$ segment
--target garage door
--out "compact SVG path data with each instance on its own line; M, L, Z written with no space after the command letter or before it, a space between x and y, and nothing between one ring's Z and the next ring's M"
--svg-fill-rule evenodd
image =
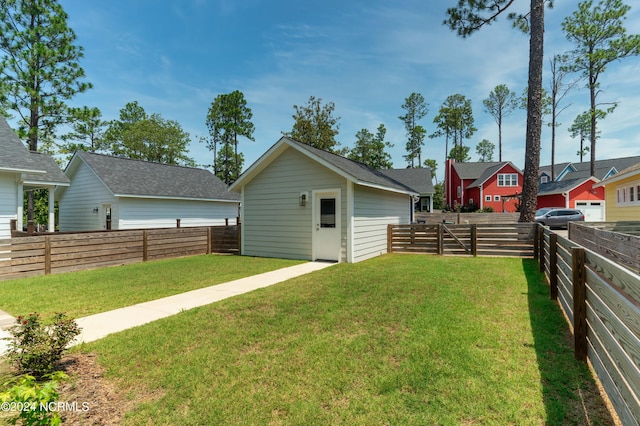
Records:
M594 202L596 201L576 201L575 209L576 208L580 210L585 214L585 221L593 222L594 221L605 221L605 213L604 202L602 201Z

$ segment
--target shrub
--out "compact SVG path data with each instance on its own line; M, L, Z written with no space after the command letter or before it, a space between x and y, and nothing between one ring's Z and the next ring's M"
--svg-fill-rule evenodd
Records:
M18 316L15 324L9 331L13 335L9 339L9 344L7 355L12 364L21 372L30 374L39 378L54 371L57 364L60 360L64 351L68 345L80 332L80 328L73 319L68 319L65 313L55 313L52 319L47 323L42 323L39 313L32 313L27 316Z
M477 210L477 212L482 213L491 213L495 212L494 208L490 206L486 206L481 209Z
M9 382L3 384L2 388L7 390L0 392L0 405L1 403L4 411L13 411L19 413L15 417L8 419L10 424L17 424L20 419L24 425L60 425L62 421L56 409L56 401L58 397L57 385L61 382L69 377L61 371L46 375L50 380L39 384L33 376L27 375L14 379L15 383Z

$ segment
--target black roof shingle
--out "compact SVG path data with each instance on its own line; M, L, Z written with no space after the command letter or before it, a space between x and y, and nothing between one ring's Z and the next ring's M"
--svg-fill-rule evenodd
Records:
M209 170L174 165L170 165L132 159L78 151L75 155L81 158L94 172L115 196L132 196L211 200L239 201L239 195L228 191L227 186Z

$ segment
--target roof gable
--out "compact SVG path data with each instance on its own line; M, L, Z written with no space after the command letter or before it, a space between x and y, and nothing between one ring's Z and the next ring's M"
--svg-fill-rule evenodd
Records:
M599 180L603 180L614 175L620 171L640 162L640 156L634 156L630 157L626 157L600 160L596 160L595 165L595 177ZM591 164L588 160L584 162L555 164L556 170L562 166L562 171L556 175L556 180L586 178L591 176ZM550 170L550 166L540 166L540 170Z
M466 177L462 178L468 180L474 179L474 181L466 187L469 188L479 187L486 182L493 176L497 174L506 167L509 166L514 169L514 171L521 175L522 173L514 164L508 161L503 162L486 162L464 163L455 163L453 164L456 171L460 171ZM457 164L459 167L455 168ZM461 178L463 177L459 174L458 174Z
M603 186L609 183L613 183L630 178L637 176L640 177L640 161L636 163L620 171L620 172L610 176L597 184L596 187Z
M255 177L286 149L294 149L341 176L352 181L357 184L397 192L415 195L417 191L391 178L380 171L333 153L316 148L287 137L283 136L239 177L230 187L230 191L237 191Z
M44 173L33 161L29 154L29 150L25 147L11 128L4 117L0 116L0 171L1 169L17 172Z
M115 196L126 197L161 198L211 200L239 202L239 196L228 191L226 185L208 170L150 162L106 155L77 151L67 167L66 173L73 175L71 171L79 160L89 168Z
M550 195L567 193L580 186L591 179L595 184L599 181L591 176L586 178L567 179L560 181L553 181L541 184L539 184L538 191L538 196Z

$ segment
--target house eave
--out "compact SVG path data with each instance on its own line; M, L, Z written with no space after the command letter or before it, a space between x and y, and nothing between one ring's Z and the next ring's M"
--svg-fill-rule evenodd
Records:
M24 169L18 168L4 167L0 167L0 172L19 173L40 174L45 174L46 172L42 170Z
M215 198L184 197L174 196L163 196L151 195L129 194L114 194L115 197L122 198L129 198L152 199L171 200L192 201L215 202L235 203L236 204L240 203L240 200L219 199Z
M627 179L635 177L640 177L640 170L634 170L634 171L627 173L625 173L622 175L619 173L606 179L607 180L603 180L593 186L595 187L593 188L598 187L605 186L610 183L614 183Z

